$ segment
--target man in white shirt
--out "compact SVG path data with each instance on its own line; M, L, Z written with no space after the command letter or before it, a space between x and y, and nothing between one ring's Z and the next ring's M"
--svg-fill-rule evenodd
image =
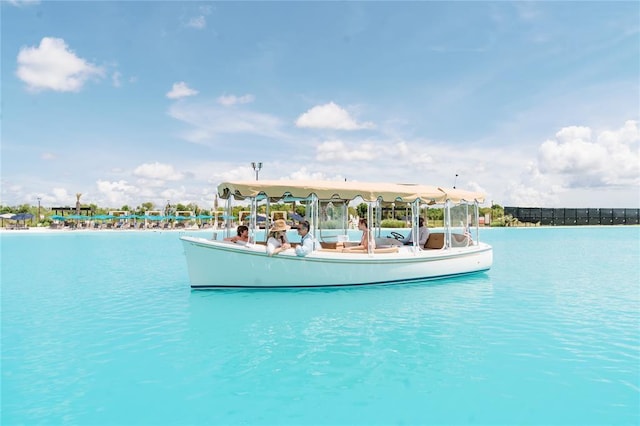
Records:
M419 219L419 247L424 247L428 239L429 235L429 230L424 224L424 220L421 216ZM404 238L401 242L405 245L413 245L412 236L412 232L409 232L408 236Z
M298 233L301 237L301 241L300 245L296 247L295 251L297 256L306 256L317 248L318 242L310 232L309 234L310 226L309 221L301 221L298 228Z

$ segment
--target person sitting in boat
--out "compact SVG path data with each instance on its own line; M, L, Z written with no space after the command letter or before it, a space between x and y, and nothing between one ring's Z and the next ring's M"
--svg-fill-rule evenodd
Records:
M236 243L241 244L245 244L249 242L249 231L248 227L244 225L241 225L237 227L237 235L232 237L225 238L224 241L227 241Z
M344 248L343 251L368 251L370 245L372 250L375 249L375 240L371 236L371 232L368 227L367 219L359 219L358 228L363 232L361 240L359 245Z
M424 224L424 218L420 217L419 220L419 247L424 247L428 239L429 235L429 230ZM409 232L409 235L400 241L405 245L413 245L412 236L413 232Z
M286 223L284 219L277 219L269 230L269 237L267 241L267 252L269 256L271 256L279 253L292 247L291 246L287 239L286 232L290 227Z
M314 236L310 232L310 226L309 222L305 220L300 222L298 228L298 233L301 237L301 241L300 245L296 247L295 251L297 256L301 256L302 257L307 255L313 251L316 250L318 243Z

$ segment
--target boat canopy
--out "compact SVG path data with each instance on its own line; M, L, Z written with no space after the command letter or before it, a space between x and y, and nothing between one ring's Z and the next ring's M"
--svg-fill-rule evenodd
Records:
M218 186L218 193L221 198L226 199L232 196L239 199L250 198L257 198L264 196L274 199L280 199L287 196L302 199L306 199L313 195L322 200L336 199L351 200L360 197L365 201L373 202L380 199L387 202L412 202L418 199L423 202L430 203L442 203L448 200L455 203L465 201L483 203L485 197L484 193L453 189L445 189L433 186L410 184L376 183L375 182L300 180L264 180L260 181L246 181L224 182Z

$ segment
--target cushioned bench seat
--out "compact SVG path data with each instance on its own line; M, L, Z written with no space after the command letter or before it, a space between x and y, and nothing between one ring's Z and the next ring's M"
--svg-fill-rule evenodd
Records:
M430 233L427 241L425 244L424 248L427 249L442 249L444 246L444 241L445 241L444 237L444 233Z

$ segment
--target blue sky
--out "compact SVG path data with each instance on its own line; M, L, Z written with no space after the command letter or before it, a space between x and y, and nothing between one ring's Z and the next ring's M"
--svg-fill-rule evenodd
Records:
M1 205L33 204L39 196L44 206L75 205L75 193L82 193L82 202L112 207L194 202L205 208L212 206L218 182L254 178L251 161L263 162L260 179L306 178L420 183L484 191L488 201L510 206L572 207L640 207L640 4L636 2L190 2L151 1L129 2L1 1L2 64Z

